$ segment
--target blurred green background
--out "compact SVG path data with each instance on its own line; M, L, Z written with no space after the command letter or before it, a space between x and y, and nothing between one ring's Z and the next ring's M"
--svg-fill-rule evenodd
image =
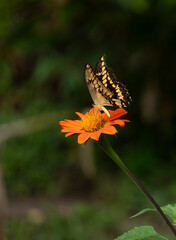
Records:
M128 109L127 118L132 121L120 130L117 138L109 137L115 148L123 160L142 182L151 193L160 205L176 203L176 153L175 149L176 135L175 113L176 107L176 1L172 0L149 1L145 0L117 0L103 1L59 0L27 1L17 0L12 1L0 0L0 145L0 163L2 174L1 184L2 192L1 209L6 217L3 232L7 239L20 240L53 240L112 239L135 226L144 225L153 225L158 232L169 235L169 231L157 214L147 214L134 219L128 219L136 212L151 205L134 185L109 158L105 156L94 142L88 143L86 147L78 146L76 137L65 138L60 132L59 121L67 118L76 119L75 111L84 112L91 107L92 101L84 80L84 65L89 62L93 68L101 55L106 54L107 65L112 68L118 79L126 85L132 97L133 101Z

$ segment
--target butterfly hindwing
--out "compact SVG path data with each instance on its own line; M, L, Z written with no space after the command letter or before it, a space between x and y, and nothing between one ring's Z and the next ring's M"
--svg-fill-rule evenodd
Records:
M128 106L131 101L131 96L130 98L127 88L126 90L126 86L119 82L117 80L112 70L106 65L105 60L105 55L103 55L98 61L96 67L95 73L104 86L110 90L112 94L112 98L111 101L114 106L123 107L124 107Z

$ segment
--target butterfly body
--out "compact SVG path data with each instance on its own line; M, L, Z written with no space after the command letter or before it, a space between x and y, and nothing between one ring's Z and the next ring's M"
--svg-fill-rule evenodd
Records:
M93 106L96 108L101 111L104 111L110 118L110 114L109 111L103 106L111 106L118 107L123 108L121 107L126 107L130 104L131 100L131 98L125 86L121 83L117 81L115 76L112 70L108 67L107 66L105 62L104 55L97 62L95 73L92 68L89 64L86 64L85 69L85 77L88 88L95 105Z

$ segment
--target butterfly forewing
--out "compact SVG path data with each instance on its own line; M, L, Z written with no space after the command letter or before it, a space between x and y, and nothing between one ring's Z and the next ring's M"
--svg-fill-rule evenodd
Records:
M96 75L94 73L92 67L88 64L86 64L85 69L85 77L88 88L92 98L96 106L100 106L98 107L105 106L112 106L112 104L107 100L108 96L109 95L111 94L103 85Z

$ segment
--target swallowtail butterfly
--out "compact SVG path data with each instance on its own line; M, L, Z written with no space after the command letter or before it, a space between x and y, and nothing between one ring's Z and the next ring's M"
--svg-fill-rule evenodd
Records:
M110 114L109 111L103 106L110 106L122 108L122 107L126 107L129 105L132 100L125 85L124 85L120 82L118 82L112 70L106 65L105 60L105 55L104 55L97 61L95 72L93 71L92 67L88 64L86 64L85 69L85 77L88 88L92 98L94 102L94 107L101 111L104 111L110 118Z

